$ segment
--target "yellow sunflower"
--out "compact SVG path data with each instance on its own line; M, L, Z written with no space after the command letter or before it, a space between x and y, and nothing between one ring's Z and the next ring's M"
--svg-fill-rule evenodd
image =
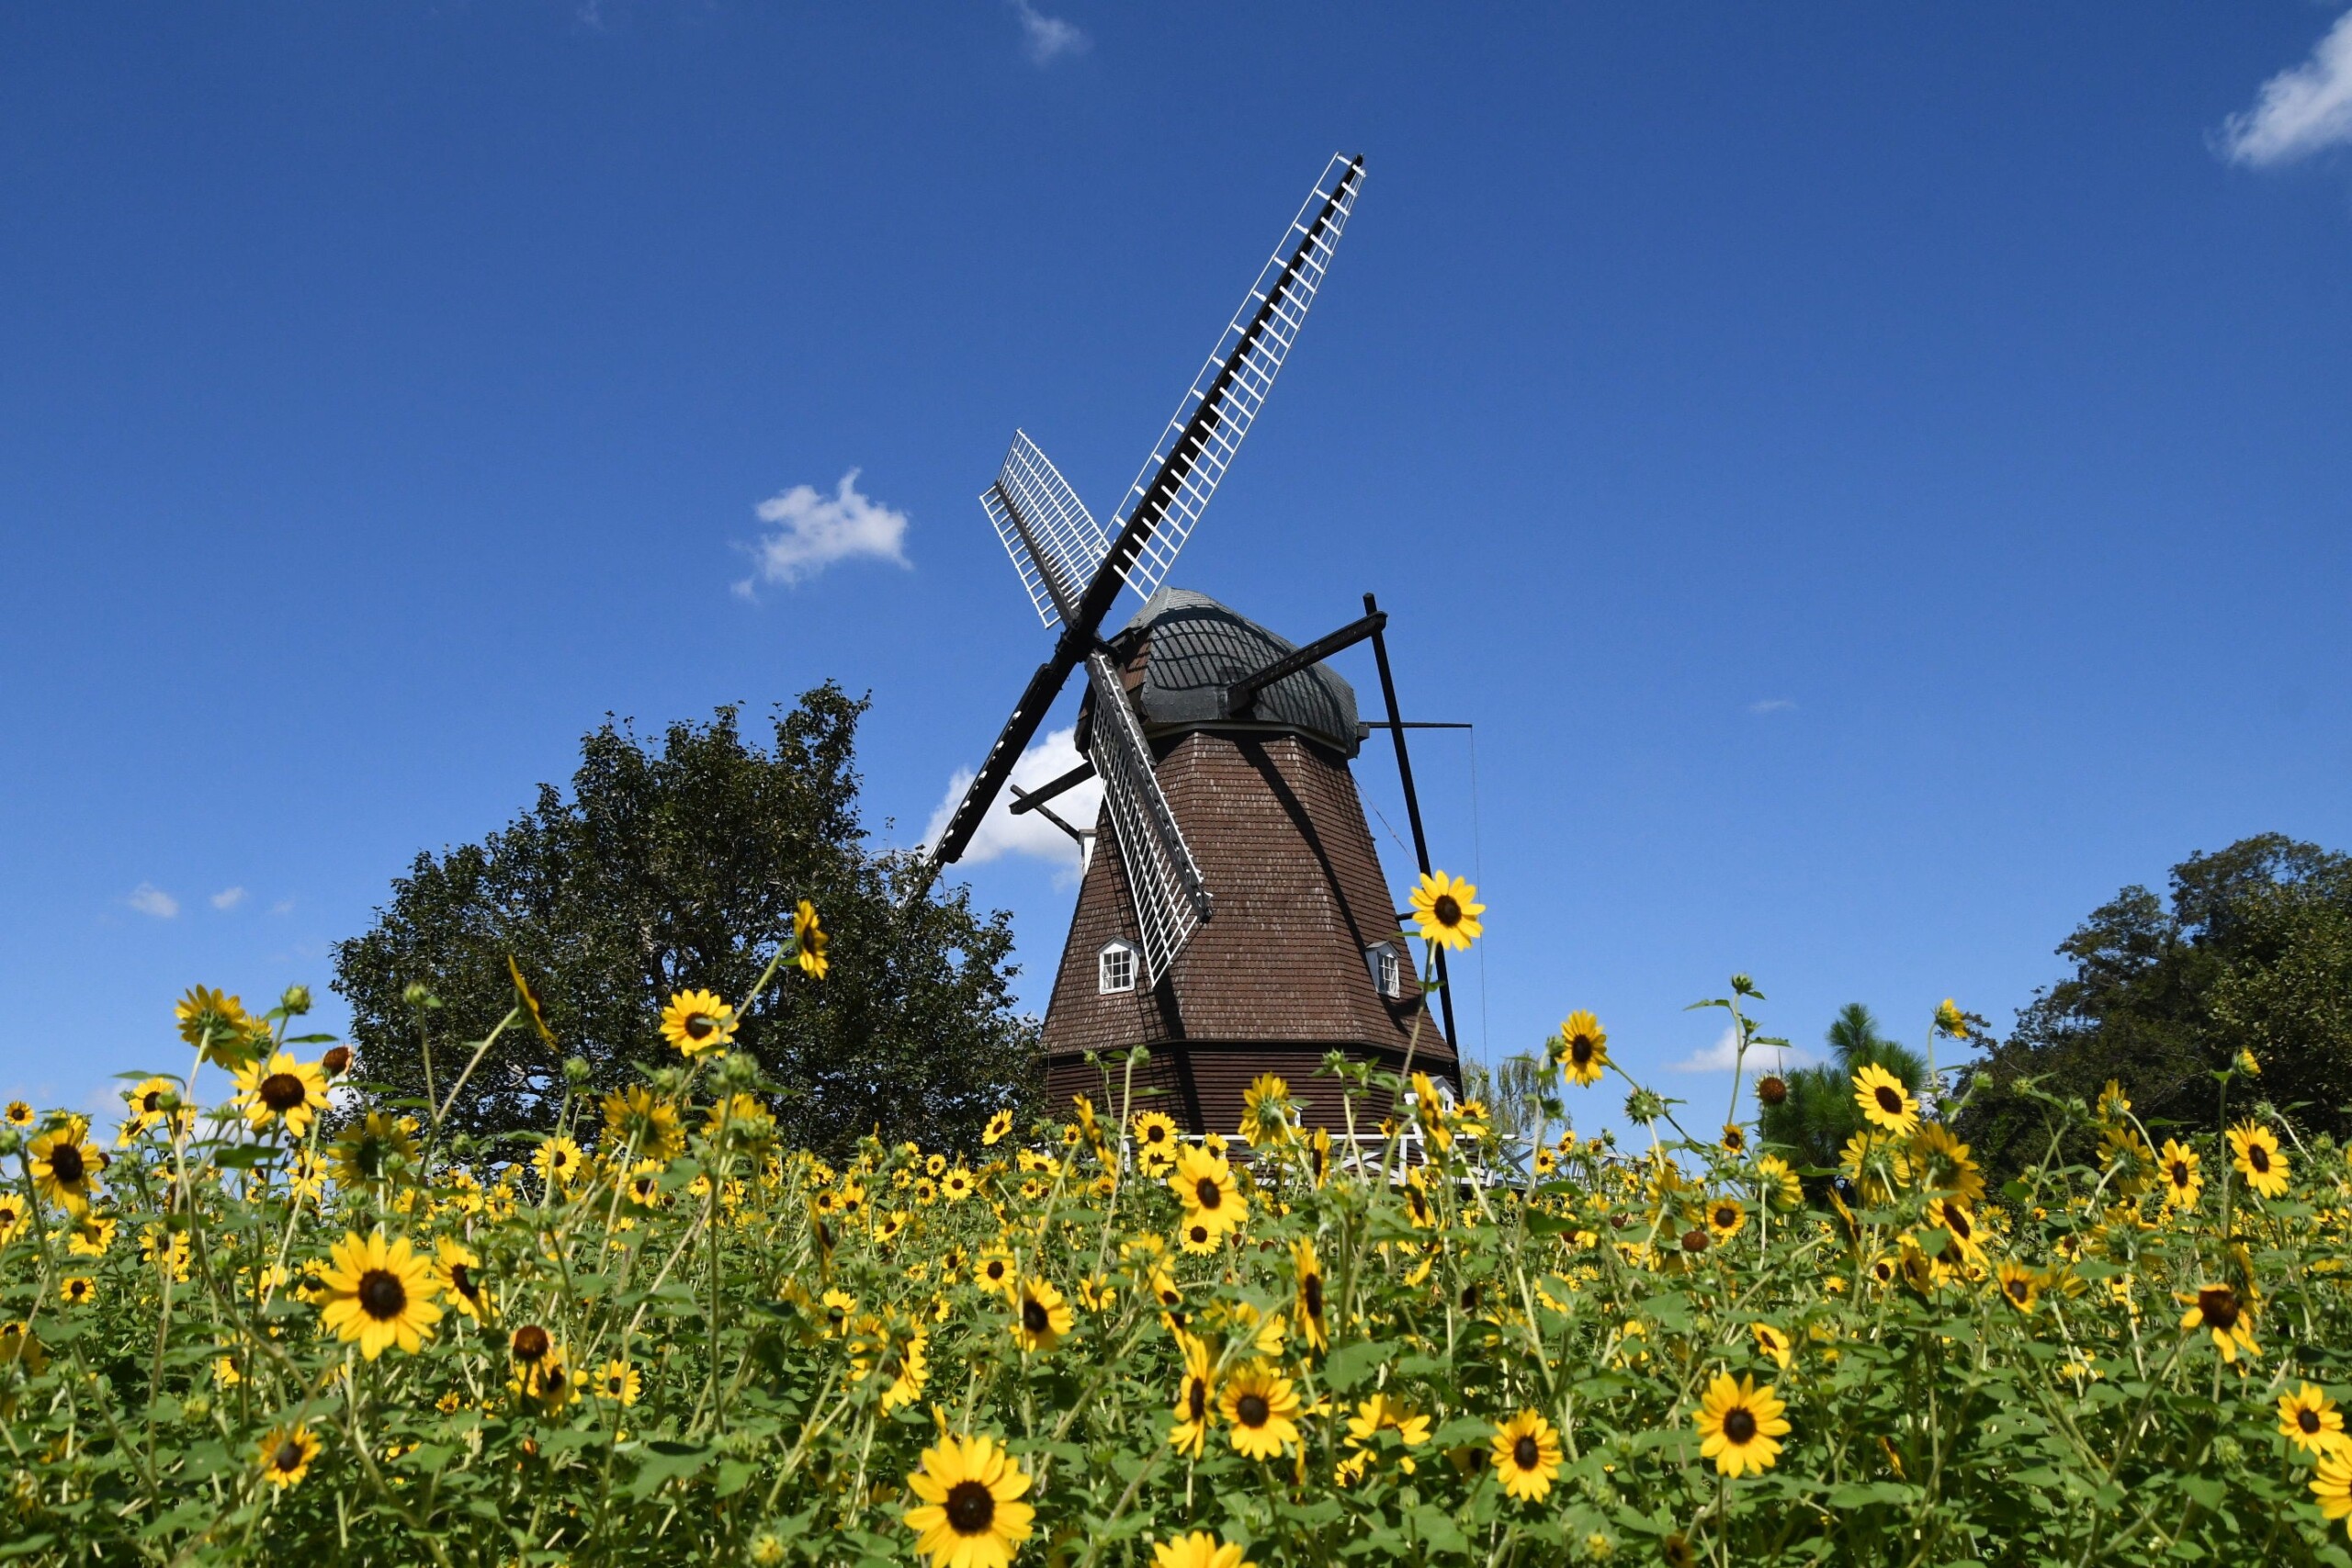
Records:
M1012 1334L1024 1350L1042 1353L1051 1351L1071 1330L1075 1319L1065 1297L1051 1281L1032 1276L1023 1278L1013 1293Z
M803 899L798 902L794 919L795 956L798 967L812 979L824 979L829 967L827 953L831 940L830 934L822 930L819 915L810 900Z
M543 1140L531 1156L531 1164L551 1187L567 1188L583 1173L585 1162L583 1153L577 1143L568 1136L558 1136Z
M948 1436L921 1455L921 1468L908 1474L907 1486L922 1501L904 1515L905 1525L917 1533L917 1550L930 1555L932 1568L1007 1568L1013 1550L1031 1534L1034 1508L1021 1499L1032 1484L1030 1475L989 1437Z
M642 1384L640 1373L626 1360L615 1359L608 1361L594 1374L591 1386L598 1398L627 1407L634 1404L640 1395Z
M1545 1416L1532 1409L1522 1409L1509 1421L1498 1427L1491 1440L1491 1463L1508 1495L1517 1501L1544 1502L1562 1464L1563 1450L1559 1435Z
M20 1130L30 1127L36 1120L35 1111L29 1104L20 1100L11 1100L6 1106L5 1114L0 1116L7 1126Z
M328 1106L326 1076L317 1065L300 1062L289 1053L278 1052L265 1060L258 1058L236 1070L237 1101L253 1131L261 1132L275 1124L282 1125L290 1138L304 1138L317 1115Z
M1136 1116L1130 1126L1138 1162L1146 1175L1156 1176L1176 1157L1178 1126L1171 1118L1159 1111L1148 1111Z
M1930 1226L1944 1229L1956 1247L1962 1260L1969 1264L1981 1266L1984 1261L1984 1231L1968 1203L1948 1197L1932 1200L1927 1206L1926 1220Z
M399 1179L413 1172L418 1160L418 1148L406 1120L379 1111L370 1111L338 1135L329 1152L334 1178L340 1186L356 1187L381 1180Z
M675 992L661 1015L660 1031L665 1040L689 1059L731 1043L740 1025L733 1010L716 994L700 988Z
M2284 1196L2288 1187L2289 1165L2272 1131L2257 1122L2249 1122L2228 1130L2227 1138L2233 1154L2233 1167L2256 1193L2268 1200Z
M1770 1324L1757 1322L1751 1325L1751 1332L1760 1352L1771 1358L1781 1370L1786 1371L1792 1365L1792 1350L1787 1337Z
M972 1172L964 1167L958 1166L949 1169L940 1181L938 1190L950 1202L960 1202L971 1196L976 1188L976 1181Z
M1479 918L1486 907L1476 902L1476 889L1471 883L1441 871L1422 874L1409 899L1421 937L1427 942L1458 951L1467 949L1483 932Z
M684 1147L684 1133L675 1107L643 1086L608 1093L601 1102L607 1139L632 1145L639 1156L663 1161L674 1158Z
M1242 1546L1224 1542L1209 1532L1195 1531L1168 1541L1153 1543L1153 1568L1255 1568L1255 1564L1244 1560Z
M518 964L511 953L506 959L512 983L519 1005L544 1043L553 1046L555 1040L545 1020L544 1010L540 998L523 974Z
M2199 1173L2200 1157L2195 1151L2168 1137L2161 1151L2158 1162L2161 1178L2163 1201L2167 1209L2184 1210L2196 1206L2201 1191L2202 1179Z
M433 1276L435 1288L447 1293L460 1311L478 1321L483 1320L487 1307L480 1258L469 1247L454 1239L444 1238L437 1243Z
M994 1145L1011 1132L1013 1122L1012 1112L1008 1109L1000 1109L991 1115L982 1134L982 1143L987 1145Z
M2343 1518L2352 1512L2352 1448L2339 1447L2320 1457L2315 1479L2310 1483L2310 1490L2316 1496L2321 1512L2329 1520Z
M1247 1205L1230 1166L1221 1154L1205 1147L1187 1147L1181 1156L1168 1182L1185 1208L1187 1222L1205 1224L1215 1235L1240 1226L1247 1221Z
M1179 1244L1183 1252L1192 1256L1208 1256L1220 1248L1222 1233L1196 1213L1188 1217L1178 1228Z
M1982 1173L1973 1157L1970 1145L1959 1140L1941 1122L1923 1122L1912 1141L1910 1154L1923 1189L1971 1202L1982 1200L1986 1188Z
M641 1208L653 1208L660 1204L663 1195L660 1179L665 1168L660 1160L646 1158L633 1163L623 1183L625 1194L631 1202Z
M95 1193L96 1175L107 1163L107 1155L87 1141L87 1123L83 1118L74 1115L30 1142L28 1154L38 1195L76 1217L86 1213Z
M1216 1419L1216 1393L1214 1359L1204 1340L1181 1330L1176 1333L1184 1369L1173 1411L1177 1422L1170 1433L1170 1443L1181 1451L1196 1459L1202 1452L1206 1434Z
M1758 1160L1756 1169L1760 1197L1773 1208L1784 1211L1794 1210L1804 1202L1802 1182L1792 1167L1781 1156L1768 1154Z
M1853 1078L1856 1103L1870 1124L1906 1138L1917 1129L1918 1103L1894 1075L1876 1063L1867 1064Z
M61 1295L67 1303L74 1305L86 1304L95 1298L96 1287L94 1279L85 1275L68 1275L61 1280Z
M414 1353L443 1314L434 1301L433 1269L416 1255L406 1238L388 1243L381 1230L366 1235L349 1234L331 1248L330 1266L321 1273L324 1325L345 1341L357 1340L363 1357L373 1361L387 1347Z
M321 1441L303 1424L272 1428L265 1437L258 1450L258 1461L266 1480L281 1490L299 1483L321 1450Z
M1229 1442L1244 1457L1263 1460L1278 1456L1285 1447L1299 1442L1300 1434L1295 1419L1300 1407L1295 1385L1266 1362L1252 1360L1226 1379L1219 1407L1227 1426Z
M0 1244L11 1239L26 1218L27 1207L25 1201L15 1193L0 1192Z
M1736 1383L1727 1373L1715 1374L1694 1417L1702 1440L1702 1456L1713 1459L1721 1473L1735 1480L1747 1470L1759 1472L1775 1465L1782 1446L1777 1439L1792 1428L1783 1416L1785 1406L1770 1383L1758 1389L1747 1375Z
M854 1381L862 1382L869 1376L879 1376L885 1381L880 1404L885 1414L915 1403L928 1380L927 1335L919 1324L909 1322L884 1323L868 1317L850 1341L849 1353Z
M1292 1255L1295 1278L1295 1316L1302 1338L1315 1350L1329 1350L1330 1343L1326 1317L1326 1275L1311 1237L1302 1237L1292 1245Z
M196 985L174 1007L181 1040L198 1048L204 1060L231 1070L243 1064L254 1052L256 1032L266 1039L266 1027L247 1015L239 998Z
M178 1085L170 1078L152 1076L123 1093L127 1112L118 1133L118 1145L127 1145L152 1128L170 1128L175 1121L184 1123L193 1118L184 1107L175 1118L170 1109L178 1105Z
M1707 1226L1717 1243L1727 1241L1737 1235L1744 1226L1747 1217L1744 1206L1737 1199L1725 1196L1713 1199L1707 1204L1705 1214Z
M1546 1045L1550 1054L1570 1079L1580 1087L1589 1087L1600 1080L1610 1065L1606 1035L1593 1011L1579 1010L1572 1012Z
M974 1281L984 1289L1010 1293L1015 1286L1016 1270L1012 1256L1001 1247L992 1247L982 1254L974 1270Z
M2278 1430L2295 1448L2324 1455L2346 1450L2345 1420L2335 1403L2320 1387L2304 1382L2295 1393L2282 1393L2278 1397Z
M1400 1444L1408 1449L1428 1443L1431 1435L1430 1417L1387 1393L1376 1393L1359 1404L1348 1425L1348 1443L1354 1448L1371 1448L1385 1430L1395 1433ZM1410 1459L1403 1466L1409 1474L1413 1467Z
M2031 1314L2036 1307L2044 1281L2040 1273L2014 1260L2003 1260L1996 1269L1997 1289L2002 1298L2021 1314Z
M1245 1090L1239 1134L1252 1147L1285 1143L1293 1132L1289 1085L1280 1076L1269 1073L1258 1076Z
M2234 1363L2241 1351L2253 1358L2260 1354L2253 1336L2254 1306L2225 1283L2202 1287L2193 1293L2180 1293L2177 1298L2189 1305L2180 1323L2184 1330L2209 1332L2224 1362Z

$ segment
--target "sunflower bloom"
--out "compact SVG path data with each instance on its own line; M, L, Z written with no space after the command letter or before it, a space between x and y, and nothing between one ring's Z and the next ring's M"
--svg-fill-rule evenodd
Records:
M1244 1560L1242 1546L1224 1542L1211 1532L1195 1531L1153 1546L1153 1568L1256 1568L1255 1564Z
M1247 1206L1230 1165L1220 1154L1204 1147L1187 1147L1180 1156L1168 1183L1185 1208L1187 1224L1205 1224L1214 1237L1246 1223Z
M2281 1393L2278 1398L2278 1432L2298 1449L2322 1455L2342 1451L2346 1449L2344 1417L2335 1403L2320 1387L2304 1382L2295 1393Z
M318 1065L300 1062L290 1053L277 1052L265 1061L258 1059L236 1070L237 1101L253 1131L261 1132L275 1124L282 1126L289 1136L298 1139L306 1135L312 1122L327 1104L326 1076Z
M2321 1512L2329 1520L2340 1519L2352 1513L2352 1449L2339 1447L2320 1457L2315 1479L2310 1484L2310 1490L2316 1496Z
M433 1268L414 1254L407 1238L389 1243L379 1229L365 1236L351 1233L332 1247L330 1267L321 1274L324 1325L345 1341L357 1340L363 1356L372 1361L390 1347L413 1354L443 1314L434 1301Z
M1773 1325L1759 1321L1752 1324L1751 1332L1760 1352L1771 1358L1783 1371L1792 1365L1792 1352L1788 1337Z
M408 1120L372 1111L339 1135L330 1149L330 1166L336 1183L350 1188L401 1177L414 1170L420 1154Z
M2233 1152L2233 1166L2253 1190L2267 1200L2283 1197L2288 1188L2289 1162L2281 1151L2275 1134L2267 1127L2250 1121L2228 1131L2227 1137Z
M904 1515L904 1523L917 1534L917 1550L930 1555L932 1568L1008 1568L1013 1550L1031 1534L1034 1507L1021 1499L1029 1489L1032 1478L990 1437L949 1436L922 1453L920 1469L909 1473L906 1484L921 1502Z
M2242 1300L2229 1284L2206 1285L2192 1294L2182 1294L2179 1299L2190 1304L2180 1324L2185 1330L2209 1332L2224 1362L2234 1363L2240 1351L2252 1358L2260 1354L2252 1331L2255 1311L2251 1303Z
M1918 1103L1895 1076L1881 1065L1867 1064L1853 1077L1856 1102L1868 1122L1904 1138L1916 1132L1918 1122Z
M1013 1124L1012 1112L1008 1109L1001 1109L991 1114L982 1134L982 1144L991 1146L998 1143L1011 1132Z
M1747 1216L1744 1205L1736 1198L1722 1197L1712 1201L1706 1208L1706 1222L1714 1240L1719 1243L1730 1240L1744 1227Z
M1491 1463L1508 1495L1516 1501L1540 1503L1546 1498L1562 1463L1563 1451L1559 1435L1545 1416L1532 1409L1524 1409L1497 1427L1491 1441Z
M1131 1124L1131 1133L1138 1162L1147 1175L1156 1176L1176 1158L1178 1127L1173 1120L1163 1112L1148 1111L1136 1115Z
M559 1136L544 1140L531 1156L531 1164L551 1188L567 1188L583 1172L585 1162L584 1155L578 1144L568 1136Z
M1547 1043L1547 1052L1575 1085L1589 1088L1600 1080L1611 1064L1607 1047L1608 1038L1593 1011L1579 1010L1572 1012Z
M1773 1384L1758 1388L1747 1375L1736 1383L1727 1373L1715 1374L1694 1417L1702 1438L1702 1457L1713 1459L1721 1473L1735 1480L1747 1470L1759 1472L1775 1465L1782 1446L1777 1439L1791 1430Z
M2195 1207L2201 1191L2202 1179L2199 1171L2200 1157L2197 1153L2169 1137L2164 1145L2158 1160L2163 1201L2168 1210L2179 1211Z
M1997 1289L2003 1299L2021 1314L2030 1314L2037 1305L2043 1280L2040 1273L2013 1260L2003 1260L1996 1271Z
M432 1278L437 1290L447 1294L458 1310L480 1322L487 1311L481 1259L471 1249L453 1239L444 1238L437 1243Z
M1243 1112L1239 1129L1240 1135L1254 1148L1287 1142L1292 1134L1290 1090L1287 1081L1276 1074L1260 1074L1245 1090Z
M27 1151L38 1196L78 1218L88 1212L96 1189L96 1177L107 1162L107 1156L86 1140L87 1122L74 1115L32 1141Z
M1296 1318L1302 1337L1316 1350L1328 1351L1330 1344L1326 1316L1326 1278L1311 1237L1302 1237L1293 1245L1292 1253L1296 1283Z
M1177 1337L1185 1368L1173 1412L1177 1421L1170 1435L1170 1444L1188 1456L1196 1458L1202 1453L1206 1433L1216 1419L1216 1393L1214 1359L1204 1340L1179 1330Z
M1441 871L1424 874L1409 897L1420 935L1425 942L1457 951L1466 950L1482 933L1480 917L1486 906L1476 902L1476 889L1471 883Z
M1071 1330L1075 1318L1066 1298L1051 1281L1034 1277L1023 1278L1013 1294L1012 1333L1023 1350L1040 1353L1052 1351Z
M733 1010L716 994L700 988L675 992L661 1015L660 1031L664 1039L688 1059L730 1043L740 1026Z
M1219 1406L1227 1426L1229 1442L1243 1457L1262 1460L1277 1457L1285 1447L1298 1443L1301 1437L1295 1419L1300 1408L1295 1385L1264 1361L1252 1361L1237 1370L1226 1382Z
M299 1483L322 1449L319 1439L303 1425L273 1428L266 1435L259 1447L258 1459L265 1479L280 1491Z
M794 918L795 960L801 971L811 978L822 980L830 967L827 953L831 940L830 934L822 930L819 915L812 903L807 899L800 899Z

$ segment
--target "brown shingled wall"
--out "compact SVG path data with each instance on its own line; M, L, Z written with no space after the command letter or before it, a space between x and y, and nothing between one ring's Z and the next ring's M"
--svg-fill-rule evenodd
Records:
M1159 743L1159 778L1215 900L1215 917L1196 931L1159 992L1099 993L1097 953L1114 938L1138 942L1115 837L1102 818L1093 863L1083 881L1045 1025L1049 1091L1059 1105L1073 1092L1101 1093L1100 1080L1080 1055L1147 1043L1153 1057L1137 1077L1167 1091L1151 1100L1191 1129L1232 1132L1238 1121L1243 1089L1259 1072L1279 1072L1309 1105L1309 1123L1340 1125L1338 1087L1312 1075L1331 1048L1394 1068L1404 1058L1419 990L1408 971L1406 996L1394 1004L1378 997L1363 954L1367 943L1398 940L1392 899L1347 763L1297 735L1190 732ZM1414 1062L1447 1078L1456 1076L1455 1058L1430 1020L1422 1021Z

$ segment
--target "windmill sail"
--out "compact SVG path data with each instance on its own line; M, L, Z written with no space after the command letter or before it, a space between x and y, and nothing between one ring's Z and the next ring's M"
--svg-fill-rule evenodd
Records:
M1156 987L1197 926L1210 916L1213 902L1157 779L1149 749L1111 659L1097 650L1085 660L1095 702L1088 751L1104 783L1105 795L1141 937L1148 983Z
M1116 566L1126 584L1146 600L1159 586L1261 407L1313 301L1363 181L1362 159L1334 155L1198 374L1125 498L1117 544L1125 549Z
M1054 465L1023 432L1017 431L996 481L980 499L1047 630L1061 625L1110 552L1111 540Z

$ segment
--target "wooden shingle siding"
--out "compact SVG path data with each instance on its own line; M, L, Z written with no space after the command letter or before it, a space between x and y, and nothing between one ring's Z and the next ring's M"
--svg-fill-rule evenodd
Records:
M1314 1076L1331 1049L1394 1069L1403 1062L1419 1004L1419 983L1408 969L1404 996L1394 1003L1379 997L1363 953L1374 942L1400 942L1394 903L1345 758L1300 734L1183 729L1155 740L1158 776L1215 900L1215 916L1196 931L1160 987L1102 995L1098 987L1097 954L1112 940L1138 941L1115 836L1102 818L1093 861L1083 880L1045 1024L1049 1090L1058 1111L1076 1091L1104 1097L1100 1075L1081 1056L1145 1044L1152 1056L1136 1080L1160 1091L1135 1106L1164 1109L1190 1130L1234 1131L1247 1084L1261 1072L1278 1072L1308 1104L1308 1123L1342 1128L1338 1084ZM1444 1079L1459 1079L1455 1055L1430 1018L1422 1015L1413 1063Z

